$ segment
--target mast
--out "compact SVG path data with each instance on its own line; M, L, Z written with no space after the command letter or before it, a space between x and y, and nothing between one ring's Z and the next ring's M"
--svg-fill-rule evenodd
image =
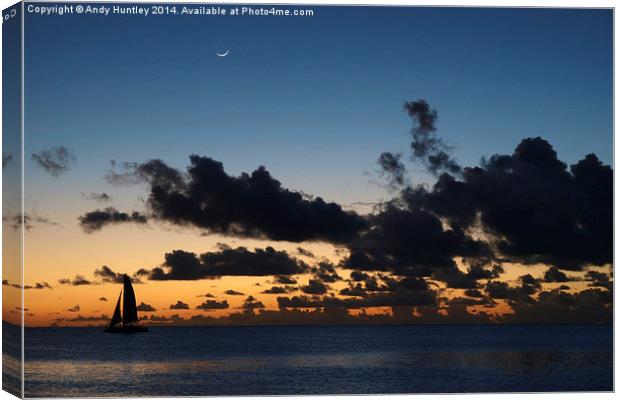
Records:
M110 322L109 326L112 327L116 325L121 322L122 322L121 309L121 301L122 289L121 291L118 298L114 313Z
M135 294L131 282L130 278L125 274L123 277L123 282L124 286L123 293L123 324L126 324L138 322L137 308Z

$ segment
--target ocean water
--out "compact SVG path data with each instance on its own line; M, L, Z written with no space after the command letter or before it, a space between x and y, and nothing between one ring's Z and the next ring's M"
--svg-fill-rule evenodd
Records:
M22 365L21 360L22 355L21 350L22 344L21 327L6 323L3 320L2 327L2 389L21 398L21 383Z
M96 328L51 328L25 329L25 393L27 397L101 396L250 395L398 393L424 393L578 391L613 391L612 351L613 333L611 326L392 326L338 327L152 327L149 333L129 335L107 334Z

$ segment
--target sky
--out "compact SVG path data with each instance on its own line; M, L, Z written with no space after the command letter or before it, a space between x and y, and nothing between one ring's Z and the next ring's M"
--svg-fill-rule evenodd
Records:
M430 200L438 176L411 149L413 130L423 114L408 115L402 104L423 98L438 114L428 135L439 135L443 148L462 167L479 165L482 156L511 155L524 138L541 136L554 148L558 159L571 166L592 152L606 165L612 164L612 14L611 10L354 7L313 7L313 17L25 15L25 210L33 225L26 233L25 286L45 282L52 288L26 290L27 325L102 323L111 314L120 286L93 272L105 265L115 272L133 274L141 268L150 271L164 263L165 254L175 250L212 255L215 265L240 247L281 250L303 270L281 295L261 293L278 284L274 275L251 276L204 273L197 279L155 279L156 274L137 276L137 298L158 310L143 315L161 317L167 323L188 323L193 315L225 317L238 312L251 323L259 312L283 310L278 297L325 296L347 299L369 298L370 288L361 296L344 296L341 291L373 277L388 288L390 278L399 282L407 275L389 263L363 272L371 275L356 282L345 265L364 242L389 240L375 237L388 213L371 207L403 196L416 185L426 183ZM544 250L528 245L480 199L481 223L456 224L454 215L429 205L403 205L414 219L428 213L445 227L441 234L465 232L464 246L473 238L493 248L493 257L439 247L464 272L474 260L502 266L504 272L473 284L487 294L482 297L462 297L465 288L452 288L436 273L416 277L425 288L414 293L441 299L440 303L404 301L409 315L435 318L465 305L469 311L482 309L491 314L516 313L532 299L588 290L595 280L585 277L590 269L608 275L612 262L593 244L568 261L554 243ZM232 216L226 229L208 219L236 214L221 204L214 215L183 216L168 210L169 203L153 201L153 189L162 185L148 168L151 159L161 159L167 168L183 172L190 163L214 174L217 168L206 160L222 162L225 173L218 175L232 187L243 184L239 174L264 166L282 188L269 192L292 206L289 216L334 221L310 232L308 220L291 223L306 235L286 233L269 218ZM109 206L128 216L135 210L149 222L108 223L94 228L79 219ZM376 161L382 152L398 153L407 169L407 182L396 189ZM527 300L493 296L487 282L495 280L532 291ZM575 226L584 231L563 239L591 243L581 236L601 228L584 216L582 221L540 227L540 233ZM561 291L559 282L523 283L520 277L529 274L540 280L551 266L570 274ZM389 301L380 306L348 307L349 313L397 314ZM234 202L200 174L184 182L207 186L223 204ZM577 208L561 189L556 196L550 194L531 206L544 216L545 198ZM290 200L297 191L337 204L336 212L309 200ZM413 263L434 263L419 243L404 245L416 251ZM228 308L197 310L207 292ZM339 278L318 279L320 263L330 264ZM311 279L330 287L325 293L312 293ZM91 284L60 284L61 279L74 280L78 274ZM403 293L393 288L378 293L395 298ZM503 236L510 242L502 251L495 248ZM532 143L532 153L539 156L543 144ZM189 310L171 308L178 300L188 305ZM453 176L474 185L461 170ZM208 158L189 162L192 154ZM538 193L545 185L525 189ZM125 170L122 162L138 163ZM480 239L491 231L494 240ZM226 58L215 54L229 49ZM515 250L512 258L500 253ZM228 289L244 295L226 295ZM8 163L5 174L17 165ZM264 308L246 306L260 302Z

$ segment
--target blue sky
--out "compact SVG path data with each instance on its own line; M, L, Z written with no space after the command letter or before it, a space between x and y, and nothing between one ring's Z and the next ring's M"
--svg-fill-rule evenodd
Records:
M382 151L408 151L410 121L402 109L404 101L424 98L439 112L439 132L454 148L454 156L465 165L477 164L481 156L511 152L523 137L542 136L550 141L564 161L574 162L592 151L608 164L612 161L612 11L604 10L499 9L343 7L314 7L315 17L100 16L26 16L26 154L57 144L73 148L78 166L69 174L76 191L106 191L103 175L110 159L133 162L158 157L177 167L186 166L188 154L197 153L222 161L227 171L235 174L264 165L287 186L343 203L376 199L385 191L371 183L375 160ZM25 183L33 190L45 190L59 183L31 167ZM421 166L412 166L415 181L425 181ZM223 48L231 51L225 59L215 56Z

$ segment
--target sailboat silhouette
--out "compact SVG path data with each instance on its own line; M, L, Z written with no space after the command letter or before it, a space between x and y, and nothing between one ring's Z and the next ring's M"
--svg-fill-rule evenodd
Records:
M113 333L123 333L148 332L147 328L139 323L137 312L136 300L134 291L131 283L131 279L125 274L123 277L123 287L117 301L113 316L109 324L104 328L104 332ZM123 300L122 315L121 312L121 297Z

